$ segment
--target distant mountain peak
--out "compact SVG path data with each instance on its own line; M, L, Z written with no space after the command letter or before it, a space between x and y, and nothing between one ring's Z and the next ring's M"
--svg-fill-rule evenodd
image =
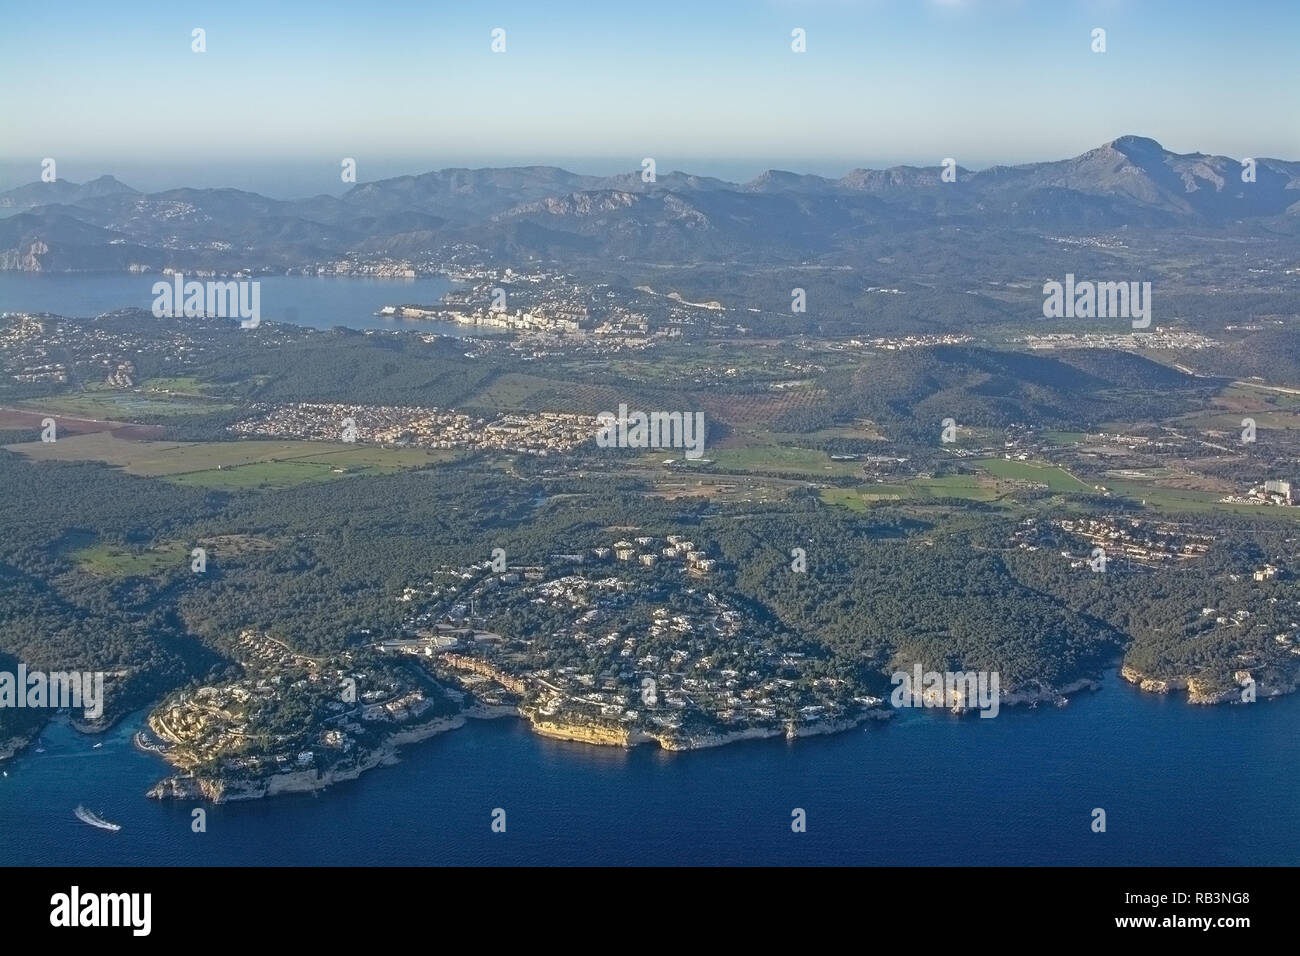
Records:
M1151 138L1132 134L1127 134L1103 145L1106 147L1122 153L1131 157L1135 154L1162 154L1166 152L1165 148L1157 141Z
M119 193L137 193L138 191L122 182L111 175L104 174L79 186L78 197L109 195Z
M798 181L811 177L806 174L800 174L790 171L778 169L768 169L756 176L751 182L791 182Z
M580 174L545 165L498 168L452 168L358 184L341 196L282 201L230 188L180 188L143 195L107 174L89 182L30 183L0 194L0 268L66 271L201 264L206 268L245 268L249 264L294 267L352 253L423 259L452 255L469 246L516 262L526 258L689 263L806 262L847 252L866 261L882 249L880 236L934 229L1030 230L1092 235L1125 227L1164 229L1185 223L1211 229L1218 224L1300 236L1300 162L1259 159L1255 178L1244 179L1240 161L1226 156L1172 152L1150 137L1129 134L1072 157L975 171L960 167L945 180L943 165L856 169L837 179L773 168L742 184L672 170L646 183L638 169L610 176ZM34 257L33 242L49 249Z

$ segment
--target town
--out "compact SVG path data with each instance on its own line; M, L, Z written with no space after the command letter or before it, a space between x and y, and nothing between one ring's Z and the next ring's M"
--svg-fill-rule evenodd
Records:
M790 635L756 619L713 589L708 578L719 568L707 545L682 536L638 534L581 552L551 555L541 564L506 566L503 556L460 567L443 567L427 580L407 588L398 600L411 606L405 626L408 638L375 642L377 651L413 655L429 660L436 673L491 703L514 703L539 733L598 743L629 744L652 738L670 750L706 746L735 735L808 734L839 728L865 717L881 700L846 687L842 680L817 675L811 651Z
M492 450L543 455L570 450L592 438L598 429L595 417L551 412L528 414L504 414L490 421L450 411L410 406L368 406L333 403L298 403L253 406L253 415L228 427L233 434L248 437L354 442L445 449Z
M159 783L149 794L156 797L201 796L220 802L319 788L338 780L351 778L390 757L392 744L403 739L416 740L445 726L436 721L458 712L461 697L444 693L434 682L420 680L418 671L403 671L379 661L366 663L350 652L316 659L293 651L284 642L258 632L244 631L234 648L244 675L231 681L185 689L174 693L151 714L146 731L137 733L136 746L160 755L181 772Z

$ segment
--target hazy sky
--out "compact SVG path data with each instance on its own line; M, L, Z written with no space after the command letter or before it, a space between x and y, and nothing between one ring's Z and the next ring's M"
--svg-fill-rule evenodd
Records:
M1300 4L1292 0L780 0L444 2L115 2L9 4L0 32L0 83L7 92L0 119L0 178L12 182L37 179L41 157L56 157L61 177L80 181L107 171L154 189L170 178L206 185L292 170L291 193L337 191L340 159L356 157L360 180L445 166L554 162L586 172L629 170L651 155L662 172L676 167L742 179L771 166L839 175L855 166L937 162L948 155L969 167L1071 156L1125 133L1150 135L1176 151L1300 158ZM791 52L791 29L807 31L807 53ZM1107 29L1107 52L1091 52L1091 30ZM207 32L207 53L191 52L192 28ZM506 29L506 53L492 54L490 32Z

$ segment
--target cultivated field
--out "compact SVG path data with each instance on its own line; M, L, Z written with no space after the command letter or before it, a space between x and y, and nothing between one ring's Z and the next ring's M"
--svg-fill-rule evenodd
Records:
M1026 481L1045 484L1050 491L1058 493L1079 492L1087 492L1092 490L1089 485L1057 466L1043 463L996 458L978 459L975 463L991 475L998 478Z
M308 482L333 480L351 474L379 474L440 463L459 457L454 451L301 441L241 441L196 443L129 440L106 431L60 438L56 443L28 442L4 447L36 461L100 461L139 476L164 478L182 484L224 489L287 487Z
M204 414L229 410L233 405L217 402L191 394L187 394L102 388L45 398L29 403L28 408L34 412L45 414L78 416L90 419L119 419L164 418L181 415Z

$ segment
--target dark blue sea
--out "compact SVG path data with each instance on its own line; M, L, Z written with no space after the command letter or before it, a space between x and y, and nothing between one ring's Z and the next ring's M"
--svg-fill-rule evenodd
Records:
M515 718L480 721L404 749L400 765L377 769L325 792L207 808L207 833L191 831L191 803L149 801L143 793L167 769L156 757L136 751L129 740L142 719L138 714L101 738L82 737L63 723L45 731L42 755L31 752L0 765L0 862L12 864L186 864L866 864L871 865L1298 864L1300 856L1300 695L1247 706L1192 707L1182 698L1145 695L1110 674L1099 692L1075 696L1067 707L1004 708L995 720L918 711L831 737L744 742L715 750L672 754L644 747L628 751L540 739ZM115 833L89 827L72 815L80 802L123 827ZM806 810L807 833L791 832L792 809ZM493 808L506 810L506 833L491 832ZM1094 807L1108 814L1105 834L1090 829Z
M259 276L261 317L266 322L284 322L321 329L341 326L352 329L415 330L462 337L475 328L448 323L402 321L373 315L384 305L415 304L436 305L451 284L444 278L393 279L286 276ZM88 317L123 308L152 309L154 282L168 280L160 275L93 274L71 276L0 272L0 311L50 312L73 317Z

